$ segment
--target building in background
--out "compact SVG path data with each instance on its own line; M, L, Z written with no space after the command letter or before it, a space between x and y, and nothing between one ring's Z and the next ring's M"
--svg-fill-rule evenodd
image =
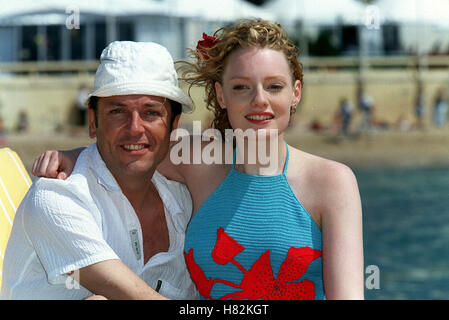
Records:
M245 17L260 17L270 19L276 18L267 11L243 0L230 0L220 1L211 5L210 1L160 0L98 0L94 1L84 0L24 0L10 1L0 0L0 7L0 62L90 60L98 59L103 48L110 42L116 40L151 41L159 43L167 47L175 59L186 57L186 48L194 46L204 32L211 32L226 24Z
M304 110L325 110L318 108L335 108L341 98L335 94L322 95L320 91L329 83L328 90L350 97L354 95L356 85L367 79L375 83L394 82L396 86L389 97L374 85L370 87L380 107L387 109L391 119L405 111L394 111L395 105L407 107L410 88L402 86L405 78L413 88L416 81L432 80L426 82L427 94L433 94L436 86L446 87L447 74L444 68L449 68L449 60L444 57L427 57L428 54L449 54L449 0L371 0L250 0L261 4L257 6L246 0L58 0L0 0L0 114L7 129L13 129L20 110L26 110L29 116L31 129L54 130L77 123L75 104L78 89L81 85L90 86L102 49L113 40L154 41L168 48L175 60L187 58L187 48L194 48L204 32L211 34L219 28L242 18L259 17L277 21L286 29L291 39L301 48L301 59L307 74L306 85L301 103ZM385 80L386 74L381 75L372 70L391 70L392 68L401 69L402 75L389 74L392 80ZM195 94L198 104L203 103L202 92ZM440 73L427 74L436 67L442 69ZM342 85L342 89L336 90L337 85ZM301 121L307 121L303 113ZM348 74L335 72L342 70ZM332 57L320 59L314 57Z
M358 0L272 0L259 7L245 0L226 0L213 2L202 0L96 0L57 0L0 0L0 62L37 61L97 60L104 46L114 40L152 41L165 45L176 59L186 57L186 48L193 47L204 31L209 33L240 18L259 17L278 21L288 30L291 37L300 44L305 55L324 56L359 55L361 50L366 55L394 55L432 53L447 53L449 49L449 39L445 36L449 30L449 2L444 0L423 1L419 0L375 0L368 4Z

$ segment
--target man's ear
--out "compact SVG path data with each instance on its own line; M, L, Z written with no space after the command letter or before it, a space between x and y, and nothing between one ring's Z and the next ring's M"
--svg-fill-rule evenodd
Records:
M219 104L222 109L226 109L226 107L223 96L223 90L221 84L219 82L215 82L215 89L217 100Z
M90 138L95 138L96 136L96 127L97 129L96 122L96 118L95 111L91 108L89 106L88 110L89 122L89 134Z
M177 116L176 114L174 121L173 119L172 127L172 131L178 128L179 122L181 115L182 114L178 114Z

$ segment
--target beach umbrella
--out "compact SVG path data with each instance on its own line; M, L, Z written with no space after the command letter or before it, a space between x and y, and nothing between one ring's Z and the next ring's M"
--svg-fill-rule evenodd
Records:
M289 23L300 21L305 25L333 25L338 22L342 23L355 25L364 23L365 9L364 5L354 0L276 0L272 0L263 7L276 15L278 19L284 22Z
M379 15L382 23L396 23L404 25L432 25L436 26L449 27L449 0L431 0L427 1L423 0L378 0L373 3L379 10Z
M79 0L75 1L69 0L41 0L37 1L33 0L18 0L14 1L4 0L0 0L0 23L11 25L35 25L64 24L67 18L68 14L75 10L82 15L88 14L102 16L113 16L113 17L151 14L158 15L164 15L168 14L169 8L164 2L149 0L129 0L125 1L117 0Z
M170 8L170 13L176 17L189 18L197 18L208 21L233 21L244 18L260 18L272 20L276 17L272 13L265 9L252 4L246 1L240 0L224 0L211 2L210 0L197 0L193 1L187 0L167 0L166 3Z

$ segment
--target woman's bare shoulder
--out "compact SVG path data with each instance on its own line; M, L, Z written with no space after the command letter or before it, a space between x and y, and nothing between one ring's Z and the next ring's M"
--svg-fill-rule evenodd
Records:
M352 169L348 166L342 163L311 154L291 147L291 158L289 166L291 169L289 173L292 184L301 190L310 206L318 213L320 221L322 219L322 215L337 211L341 208L341 204L348 204L351 206L357 206L360 201L359 192L356 177Z
M336 185L348 183L356 183L355 175L350 167L342 163L305 152L290 146L291 159L289 161L289 166L291 166L293 172L299 174L303 177L314 181L320 189L323 188L328 188L332 185Z

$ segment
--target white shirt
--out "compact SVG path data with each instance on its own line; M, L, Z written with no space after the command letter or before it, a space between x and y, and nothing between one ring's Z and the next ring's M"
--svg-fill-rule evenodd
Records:
M137 215L98 153L96 144L92 144L80 154L73 172L66 180L40 178L33 184L17 211L5 255L3 270L3 279L0 299L83 299L93 294L66 275L75 270L73 277L77 278L76 270L92 264L110 259L119 259L154 289L160 287L159 293L171 299L197 299L197 292L186 267L184 259L184 245L185 231L191 216L192 208L191 196L185 185L168 180L156 171L153 176L152 181L157 189L164 205L170 242L169 251L155 254L144 266L142 232Z

